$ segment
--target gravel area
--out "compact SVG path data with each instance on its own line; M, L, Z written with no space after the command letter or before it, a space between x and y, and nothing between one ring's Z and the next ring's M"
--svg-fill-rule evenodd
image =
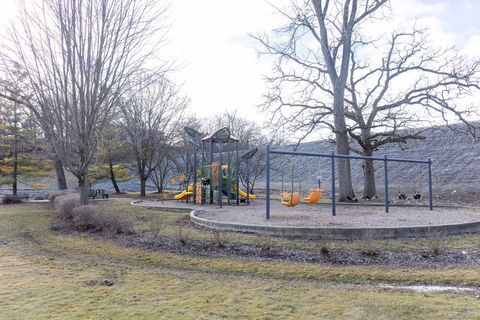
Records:
M331 204L319 204L315 205L301 204L293 208L288 208L281 206L278 200L271 200L271 220L265 220L265 201L257 200L249 206L224 205L222 209L215 205L195 206L183 202L165 201L147 201L137 204L145 207L166 208L182 208L201 209L205 210L200 216L205 219L235 223L274 226L319 227L390 227L413 226L431 226L464 223L480 221L480 208L448 207L438 207L431 211L427 207L413 206L390 206L390 213L385 213L383 206L365 205L337 205L337 216L331 216Z
M205 212L201 214L201 218L220 221L237 223L275 226L318 227L389 227L412 226L430 226L471 222L480 221L480 208L435 208L432 212L428 208L415 206L403 207L390 207L390 213L384 213L384 207L380 206L352 205L343 205L337 206L337 216L331 216L331 205L313 205L301 204L293 208L286 208L280 205L278 201L271 201L271 218L269 222L265 218L265 202L257 202L249 207L223 207L222 209L205 206Z

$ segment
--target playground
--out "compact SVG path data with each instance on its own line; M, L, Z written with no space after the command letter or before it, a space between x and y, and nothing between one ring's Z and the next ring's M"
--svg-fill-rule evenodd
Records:
M267 145L265 164L265 191L261 198L251 192L249 177L249 162L259 150L250 150L240 156L238 139L230 134L228 128L222 128L207 136L188 127L185 130L190 140L193 152L186 155L187 162L186 171L182 178L184 189L173 196L173 200L161 201L138 201L134 204L152 209L167 210L192 211L191 220L195 223L204 227L220 230L256 233L267 235L344 239L373 237L386 238L424 237L435 228L447 235L476 232L480 226L480 208L444 206L434 204L432 192L432 162L428 160L404 159L383 157L379 158L350 155L304 153L292 151L271 150ZM336 162L340 158L379 161L383 164L384 198L373 202L364 202L337 203L336 196ZM272 169L271 155L283 156L297 156L327 159L331 170L330 184L326 187L312 186L302 192L301 187L309 184L295 178L296 167L289 158L280 167L277 160L276 166L281 168L281 190L270 190L270 173ZM406 195L400 193L394 197L389 198L389 188L388 165L392 162L413 164L426 169L428 192L424 197L419 193L414 195L409 205L405 204ZM243 177L246 190L240 189L240 166L243 161L247 170Z

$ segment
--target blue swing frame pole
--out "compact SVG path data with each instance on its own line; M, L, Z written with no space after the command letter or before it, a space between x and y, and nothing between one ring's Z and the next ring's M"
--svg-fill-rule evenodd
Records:
M389 199L388 180L388 159L386 155L385 154L384 161L384 180L385 198L385 212L388 213L389 211Z
M433 210L433 200L432 183L432 162L430 158L428 161L428 170L429 188L429 206L430 210Z
M240 205L239 190L240 186L240 182L239 173L240 169L239 150L239 144L237 140L236 143L236 172L235 176L237 189L236 187L236 203L238 207Z
M270 147L268 144L266 147L266 219L269 220L270 218Z
M335 164L335 152L332 152L331 159L331 167L332 187L332 216L336 216L336 187Z
M213 180L213 172L212 174L213 166L213 142L211 139L209 142L209 168L210 166L209 175L210 182L209 191L209 203L213 205L214 199Z

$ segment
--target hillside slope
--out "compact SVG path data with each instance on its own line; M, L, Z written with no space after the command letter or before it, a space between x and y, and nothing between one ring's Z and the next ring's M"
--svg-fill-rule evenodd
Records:
M435 192L475 192L480 190L480 143L475 142L474 138L463 131L453 131L446 127L436 127L425 132L425 140L411 141L401 146L394 144L388 145L377 152L375 156L427 160L432 159L433 186ZM281 167L284 166L284 182L285 186L291 187L291 165L295 165L295 189L300 181L303 190L313 187L317 185L317 176L321 177L322 186L329 191L331 183L331 166L329 158L294 157L284 156L277 156L273 159L272 174L272 184L274 188L281 188ZM389 178L389 184L392 192L402 191L411 193L417 191L426 192L428 185L428 176L427 165L390 162L388 166ZM326 141L302 143L297 150L307 152L330 153L335 150L334 144ZM355 192L361 196L363 186L363 169L361 160L352 160L352 173ZM376 181L379 192L383 190L384 179L383 161L375 161Z

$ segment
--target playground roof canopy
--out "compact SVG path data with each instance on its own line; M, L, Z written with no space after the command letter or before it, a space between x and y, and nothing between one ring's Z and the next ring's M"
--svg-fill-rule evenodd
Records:
M223 127L214 132L214 133L203 138L202 141L211 141L214 143L222 143L235 142L239 141L239 139L231 135L228 127Z
M193 139L196 140L202 136L202 133L190 127L184 127L184 129L189 136Z
M241 158L243 160L248 160L250 159L257 153L258 149L259 148L255 148L251 150L242 155Z

